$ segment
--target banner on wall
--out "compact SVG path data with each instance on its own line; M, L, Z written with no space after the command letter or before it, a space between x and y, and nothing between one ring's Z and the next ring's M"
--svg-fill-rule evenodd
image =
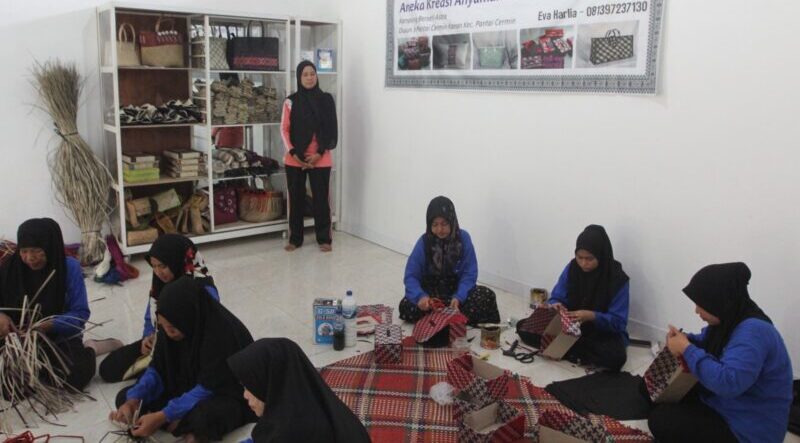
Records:
M664 0L613 1L609 0L387 0L387 32L386 87L484 90L656 94L658 55Z

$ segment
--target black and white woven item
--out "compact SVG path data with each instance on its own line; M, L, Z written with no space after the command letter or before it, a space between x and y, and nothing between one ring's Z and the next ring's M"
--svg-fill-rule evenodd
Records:
M595 38L591 38L591 43L590 60L592 64L597 65L632 58L634 55L634 35L621 35L619 29L612 29L607 32L605 37Z

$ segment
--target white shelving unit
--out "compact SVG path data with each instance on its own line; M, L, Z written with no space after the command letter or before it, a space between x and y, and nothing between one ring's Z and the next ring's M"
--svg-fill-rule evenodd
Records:
M116 178L119 201L124 202L128 193L136 198L149 196L174 187L184 199L199 189L209 194L210 231L206 234L190 235L195 243L201 243L288 230L286 214L280 219L261 223L238 222L223 224L215 223L213 205L215 191L235 180L246 180L251 187L269 187L286 193L286 177L282 168L273 174L242 177L219 177L214 175L212 166L213 132L230 128L242 128L246 149L282 162L284 151L279 120L284 98L296 89L295 68L300 59L300 50L333 49L337 69L341 59L341 25L338 21L310 20L264 14L240 14L166 7L148 8L133 4L115 2L98 8L99 68L106 161ZM280 46L278 71L224 70L209 69L208 62L203 67L193 66L198 58L192 56L192 37L203 38L204 60L210 60L209 41L213 29L224 27L239 35L252 23L265 32L265 36L278 37ZM145 66L118 66L116 41L119 27L123 22L132 24L137 31L152 29L160 16L174 19L176 30L184 36L185 68L164 68ZM222 124L212 118L212 94L210 85L215 80L236 75L240 81L248 77L258 86L276 88L279 111L276 121L258 123ZM122 154L138 151L159 154L163 149L190 148L206 153L207 175L194 178L174 178L162 176L160 180L127 184L123 179ZM129 104L140 105L147 103L158 105L172 99L184 100L191 97L200 105L205 117L203 123L142 125L126 126L120 124L119 108ZM125 205L121 203L112 225L125 254L146 252L151 244L128 245ZM320 86L336 98L341 140L342 114L340 72L320 72ZM341 148L335 150L331 186L333 223L339 220L341 187L340 172ZM204 80L206 87L204 97L193 93L196 80ZM306 225L313 225L313 219L306 219Z

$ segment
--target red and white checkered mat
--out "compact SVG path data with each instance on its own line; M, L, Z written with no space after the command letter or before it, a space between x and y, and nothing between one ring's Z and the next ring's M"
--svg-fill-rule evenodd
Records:
M440 406L429 397L430 387L447 379L447 363L453 358L450 349L431 349L416 345L410 336L404 340L403 353L399 364L388 366L377 365L372 351L352 357L322 368L320 374L333 390L355 413L366 427L373 441L380 442L419 442L454 443L458 441L458 427L453 417L452 405ZM551 407L566 408L542 388L534 386L528 378L513 374L509 379L505 402L526 414L526 438L536 441L538 437L538 418L540 411ZM625 426L615 420L604 417L607 428L617 441L634 442L650 442L652 437L642 431Z

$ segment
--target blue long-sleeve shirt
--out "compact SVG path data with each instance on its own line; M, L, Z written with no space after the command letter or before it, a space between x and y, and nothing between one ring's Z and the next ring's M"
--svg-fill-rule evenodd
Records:
M90 312L87 293L81 268L79 261L71 257L66 257L66 282L65 309L63 313L55 318L51 330L52 334L59 337L69 337L80 334L84 327L85 323L90 318Z
M779 333L772 324L759 319L749 318L740 323L734 330L719 359L694 344L688 345L683 355L690 370L709 392L701 394L701 400L723 417L740 442L783 442L787 429L789 412L793 396L792 389L793 371L785 345ZM704 338L707 329L704 328L700 335L689 334L690 342L700 343Z
M190 390L178 397L171 399L162 410L169 422L180 420L194 408L199 402L212 397L214 393L201 385L197 384ZM133 387L129 389L126 395L127 400L134 399L141 400L144 405L148 404L156 400L162 395L164 388L162 380L157 371L152 368L148 368L145 372Z
M152 298L148 296L148 303L145 311L144 318L144 322L143 333L142 338L148 337L156 331L155 325L152 319L151 308ZM220 301L218 290L213 286L209 285L205 287L207 293L218 302Z
M609 305L607 312L594 311L595 317L594 323L598 330L609 332L621 335L627 345L628 341L627 326L629 310L629 282L626 282L612 299ZM564 269L551 293L551 297L548 301L550 304L559 303L567 307L568 273L570 265L568 264Z
M478 266L474 248L470 235L464 230L460 228L459 233L462 244L462 252L461 257L454 267L453 272L458 276L458 285L454 297L462 303L466 301L469 291L476 286L478 274ZM404 279L405 291L405 298L416 305L423 296L429 295L423 290L421 282L426 272L426 254L423 234L417 241L407 262Z

